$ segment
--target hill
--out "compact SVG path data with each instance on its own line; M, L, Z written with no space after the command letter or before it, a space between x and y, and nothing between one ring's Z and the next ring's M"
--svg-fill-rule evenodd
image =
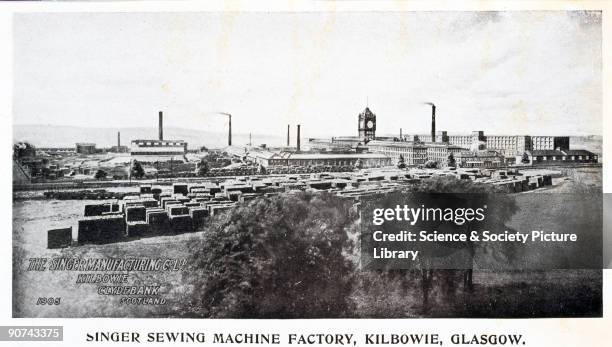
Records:
M117 145L117 131L121 131L121 145L129 145L130 141L136 139L157 139L157 128L149 127L137 127L117 129L113 128L97 128L47 125L13 125L13 141L26 141L37 147L72 147L78 142L89 142L96 143L97 147L102 148ZM227 135L225 131L214 132L172 127L166 127L164 131L164 139L187 140L190 150L202 146L213 148L223 147L227 145ZM282 145L285 139L280 136L253 134L252 141L256 145L264 143L269 146ZM249 140L249 134L233 134L233 145L248 144Z

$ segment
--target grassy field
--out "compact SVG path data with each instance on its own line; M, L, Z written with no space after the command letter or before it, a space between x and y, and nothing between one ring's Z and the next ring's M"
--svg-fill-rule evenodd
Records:
M434 286L429 298L429 309L424 312L419 288L411 284L398 281L381 281L369 285L366 290L359 288L354 292L353 297L357 307L356 316L361 317L389 318L448 317L475 318L585 317L597 317L602 315L602 270L554 270L550 271L474 271L474 289L469 291L460 286L448 289L441 286ZM433 281L441 281L437 277Z

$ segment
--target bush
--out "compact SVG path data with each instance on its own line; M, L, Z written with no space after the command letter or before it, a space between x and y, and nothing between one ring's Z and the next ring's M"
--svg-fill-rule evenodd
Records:
M98 170L95 174L94 178L98 180L104 179L108 176L107 175L106 171L102 170Z
M131 174L136 178L140 178L144 177L145 173L143 168L139 161L134 161L132 166L132 170Z
M328 194L299 193L268 198L259 198L246 205L234 209L212 224L211 228L204 233L200 242L192 245L192 271L186 272L184 280L193 288L187 299L188 303L183 311L186 316L197 317L268 318L326 318L351 316L352 311L349 297L353 287L355 264L350 255L354 250L357 225L357 215L350 202Z
M428 160L425 164L425 168L436 168L438 167L438 163L437 162L432 160Z

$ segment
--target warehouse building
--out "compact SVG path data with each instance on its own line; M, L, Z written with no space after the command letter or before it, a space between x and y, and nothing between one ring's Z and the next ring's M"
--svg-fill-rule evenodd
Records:
M130 149L131 157L138 162L151 163L171 161L176 162L182 162L186 161L185 156L187 152L187 142L180 140L164 140L163 135L163 114L160 110L159 115L159 137L157 140L147 139L142 139L132 140Z
M446 131L441 131L436 133L435 142L443 142L466 149L474 149L475 144L484 143L487 149L494 150L507 157L512 157L523 153L528 150L556 150L554 149L567 150L570 148L570 138L567 136L540 136L518 135L485 135L483 131L475 131L468 135L448 135ZM417 135L406 135L401 138L405 141L411 141L434 142L429 134L424 135L421 134Z
M597 163L599 159L597 154L591 152L586 150L530 150L525 152L529 160L529 164L534 165L552 165L568 163ZM517 158L517 163L519 159Z
M492 136L486 136L486 148L492 150L498 151L502 155L506 157L513 157L522 153L527 150L531 149L531 136L522 136L518 135L514 136L496 135Z
M82 154L87 155L96 153L96 144L94 143L76 143L75 148L76 153L78 154Z
M405 165L412 166L424 165L429 160L437 162L442 167L446 166L447 160L450 154L455 155L465 149L458 146L450 145L447 143L429 143L417 141L388 141L374 140L369 142L367 146L370 152L383 154L391 158L392 162L397 163L402 155Z
M462 151L455 155L455 159L458 166L464 168L493 168L503 166L505 165L505 157L497 151L489 150L479 150L475 151Z
M140 139L131 141L131 148L130 152L132 158L140 162L148 162L167 161L171 160L178 161L185 161L184 157L187 151L187 142L180 140L146 140Z
M570 146L570 140L568 136L531 136L532 145L530 149L535 150L557 150L555 149L564 150L569 150Z
M294 152L279 152L277 153L263 150L261 151L249 151L247 154L247 159L265 167L284 166L290 166L313 167L320 166L343 167L355 166L358 160L363 168L371 168L388 166L392 165L391 157L378 153L358 153L354 152L346 153L327 153L305 152L296 153Z

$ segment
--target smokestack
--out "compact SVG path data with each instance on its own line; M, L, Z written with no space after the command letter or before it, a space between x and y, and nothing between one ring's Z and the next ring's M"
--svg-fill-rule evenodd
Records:
M231 146L232 144L232 127L231 118L231 114L228 114L229 118L229 123L228 140L228 146Z
M120 145L121 147L120 136L120 132L118 132L117 135L117 149L119 152Z
M298 123L297 128L297 150L299 153L300 149L300 126Z
M288 123L287 130L287 147L291 146L290 145L290 126Z
M402 140L402 128L400 128L399 136L400 140L401 142Z
M436 114L435 113L436 107L433 103L431 104L432 108L432 117L431 134L432 142L435 142L435 126L436 128L435 119Z
M162 141L163 141L163 112L161 111L159 111L159 123L158 127L159 135L159 140Z

